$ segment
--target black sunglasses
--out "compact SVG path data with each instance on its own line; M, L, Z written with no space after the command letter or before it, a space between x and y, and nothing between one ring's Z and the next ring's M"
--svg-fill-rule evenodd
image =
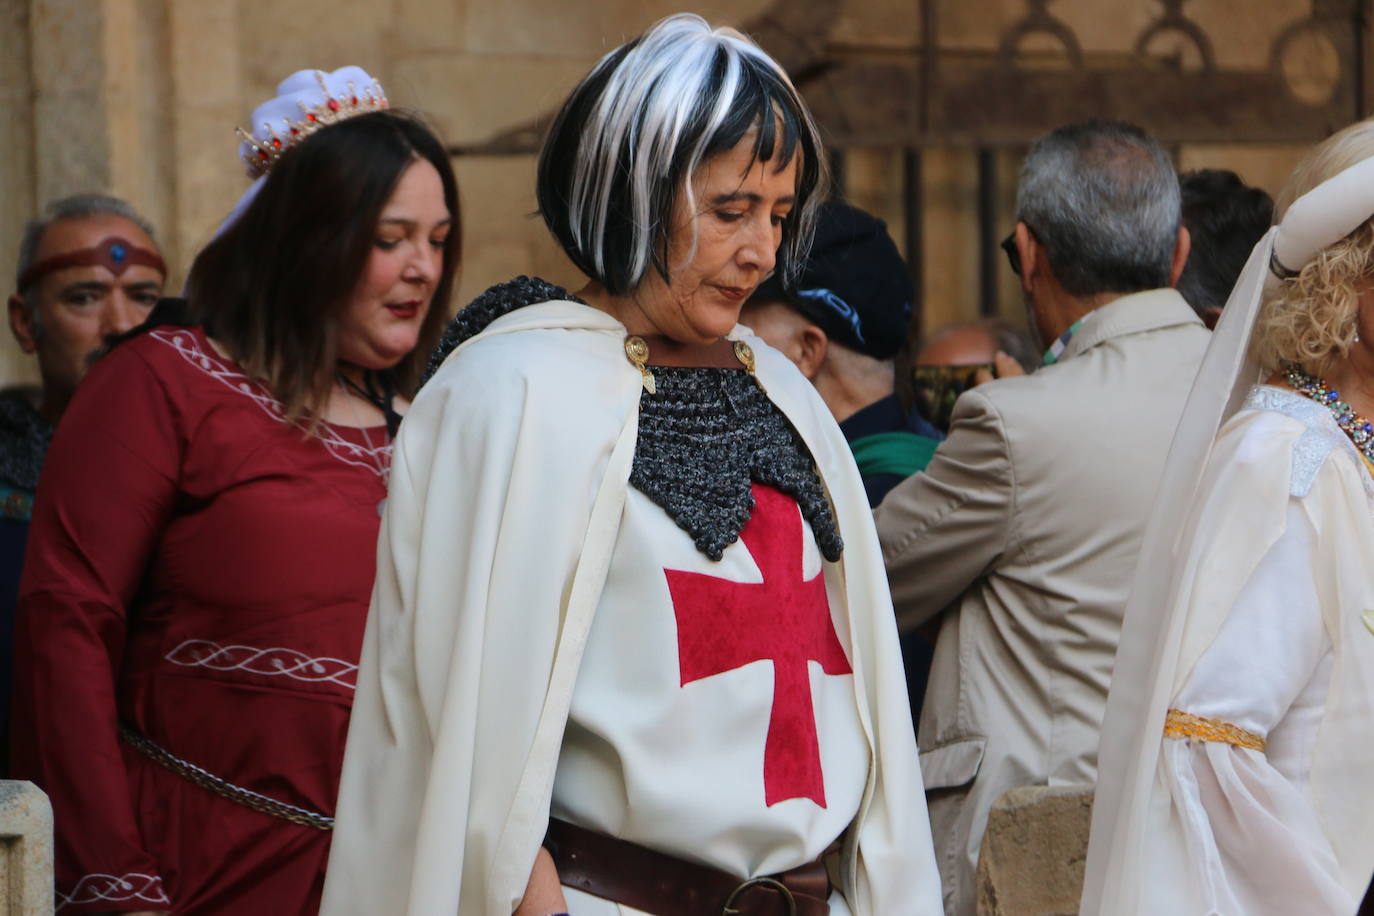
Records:
M1007 235L1000 244L1001 249L1005 252L1011 269L1017 276L1021 276L1021 266L1019 252L1016 246L1015 237L1015 230Z
M1000 247L1006 253L1011 270L1019 277L1022 273L1022 267L1019 252L1016 246L1015 237L1015 229L1000 243ZM1038 236L1033 228L1026 224L1027 231L1032 238L1038 240ZM1025 220L1019 220L1018 225L1025 224Z

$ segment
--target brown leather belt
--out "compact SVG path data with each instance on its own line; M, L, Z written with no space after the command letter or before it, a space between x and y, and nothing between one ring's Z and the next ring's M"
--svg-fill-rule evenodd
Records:
M544 845L552 855L562 884L657 916L828 916L830 884L822 859L773 876L742 879L711 867L696 864L557 819L551 819Z

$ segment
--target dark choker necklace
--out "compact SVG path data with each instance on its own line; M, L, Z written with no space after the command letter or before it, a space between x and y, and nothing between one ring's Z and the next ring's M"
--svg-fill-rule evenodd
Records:
M374 406L383 414L389 438L394 439L397 434L402 417L394 408L395 389L387 374L365 369L363 376L363 386L359 385L341 371L336 373L341 384L349 391L355 394Z

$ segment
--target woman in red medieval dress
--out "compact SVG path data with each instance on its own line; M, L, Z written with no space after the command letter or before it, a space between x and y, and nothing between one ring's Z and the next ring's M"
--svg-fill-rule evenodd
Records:
M56 822L59 913L303 914L318 910L344 743L375 562L375 545L396 425L445 316L459 252L457 188L443 147L424 126L387 108L380 87L358 67L332 72L302 71L280 85L278 97L258 109L243 151L262 176L230 222L196 259L188 284L189 325L148 326L100 360L77 395L49 454L37 502L21 591L17 646L14 769L51 795Z

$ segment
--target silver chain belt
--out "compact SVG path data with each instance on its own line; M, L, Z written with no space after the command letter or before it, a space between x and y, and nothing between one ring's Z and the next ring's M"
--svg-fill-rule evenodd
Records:
M118 724L118 733L122 740L160 766L219 796L256 811L297 824L325 831L332 831L334 819L323 814L288 804L234 784L176 756L123 723Z

